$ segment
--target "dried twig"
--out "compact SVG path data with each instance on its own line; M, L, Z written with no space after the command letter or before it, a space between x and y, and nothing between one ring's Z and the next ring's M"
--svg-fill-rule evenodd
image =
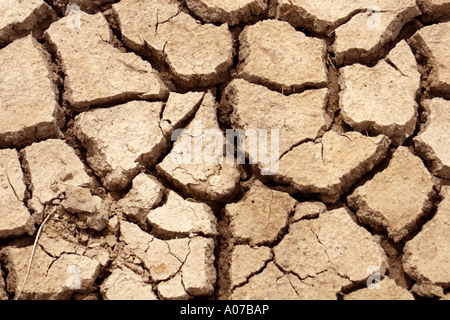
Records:
M15 300L18 300L26 284L31 268L35 251L35 250L37 246L40 234L43 228L46 223L50 218L53 214L55 212L50 212L52 213L49 213L41 225L38 231L36 236L31 254L27 271L24 281L21 288L19 292L15 298Z
M327 56L327 60L329 65L331 65L333 69L337 72L338 72L338 71L334 63L331 59L330 56Z
M294 9L292 0L289 0L290 4L290 9L282 14L281 17L282 17L288 14Z

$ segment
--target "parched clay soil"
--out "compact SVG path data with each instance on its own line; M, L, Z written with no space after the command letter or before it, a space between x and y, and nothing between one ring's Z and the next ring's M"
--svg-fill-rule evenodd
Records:
M228 299L344 300L351 299L450 299L450 63L450 0L339 0L0 0L0 300L25 299L143 299L147 300ZM269 163L255 150L250 132L267 133ZM246 132L239 149L230 144L229 133ZM278 149L269 149L274 137L278 138ZM259 153L265 145L259 136ZM238 134L230 141L240 142Z

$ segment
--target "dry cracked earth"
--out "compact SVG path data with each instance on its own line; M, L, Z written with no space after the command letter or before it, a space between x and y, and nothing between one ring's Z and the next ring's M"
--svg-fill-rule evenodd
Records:
M360 0L346 1L324 0L0 0L0 299L341 299L450 299L450 121L450 0ZM215 151L237 155L237 149L228 148L223 137L231 130L280 130L276 172L261 174L267 163L255 158L245 143L245 161L230 163L182 163L175 161L184 146L172 136L181 129L186 137L199 137L212 128L222 139ZM211 151L203 140L198 151Z

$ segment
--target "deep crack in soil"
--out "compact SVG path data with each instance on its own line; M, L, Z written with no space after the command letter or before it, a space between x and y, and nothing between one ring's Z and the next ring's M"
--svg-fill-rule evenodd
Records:
M449 124L435 119L433 102L449 105L450 61L444 43L436 39L450 24L450 1L377 1L375 10L365 1L346 2L330 9L325 1L243 0L234 2L193 0L179 1L144 0L139 4L129 0L57 0L23 1L15 7L0 9L0 17L8 15L0 26L0 60L9 63L0 69L0 185L0 213L6 216L0 223L0 299L14 300L25 276L31 243L46 214L54 214L44 229L23 298L44 299L187 299L416 299L448 299L450 276L445 244L450 245L449 214L450 183L447 141ZM299 137L276 158L277 172L264 176L262 162L254 161L249 134L243 150L238 147L239 138L227 139L229 130L276 130L292 135L309 126L320 105L325 122L319 130L313 128ZM198 152L205 158L213 151L216 157L231 151L234 163L197 163ZM275 92L288 100L291 108L268 115L262 111L273 108ZM83 123L80 118L101 109L117 116ZM380 290L369 290L369 281L378 278L366 270L378 267ZM191 163L172 164L176 156L188 154ZM388 139L388 146L372 151L377 138ZM259 158L270 149L259 136ZM250 84L239 92L230 89L239 80ZM404 125L407 103L412 110L411 125ZM382 17L375 29L360 18L367 14L371 23ZM326 91L325 100L309 98L321 89ZM431 125L439 126L439 136L426 135ZM265 108L245 110L250 99ZM25 215L20 221L5 214L9 210ZM5 151L9 148L15 152L20 168L13 168L14 155ZM400 89L396 77L408 78ZM127 104L136 106L134 111L122 112ZM183 144L183 132L189 134L189 144ZM377 81L382 84L367 91L363 90ZM385 73L376 73L385 65L391 68ZM356 30L352 38L346 34L348 28ZM236 163L243 151L245 163ZM22 52L9 52L15 44ZM393 23L384 23L395 12ZM204 125L198 132L196 125L199 121ZM431 249L434 256L422 256ZM203 93L200 101L194 92ZM402 106L402 115L394 111Z

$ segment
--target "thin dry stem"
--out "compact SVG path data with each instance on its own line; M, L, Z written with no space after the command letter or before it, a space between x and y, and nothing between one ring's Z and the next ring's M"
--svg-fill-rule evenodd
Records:
M20 290L15 299L16 300L18 300L26 284L31 268L36 247L38 243L39 237L42 230L46 223L53 214L53 212L49 213L41 225L38 231L34 242L33 247L31 254L27 271L24 281Z

